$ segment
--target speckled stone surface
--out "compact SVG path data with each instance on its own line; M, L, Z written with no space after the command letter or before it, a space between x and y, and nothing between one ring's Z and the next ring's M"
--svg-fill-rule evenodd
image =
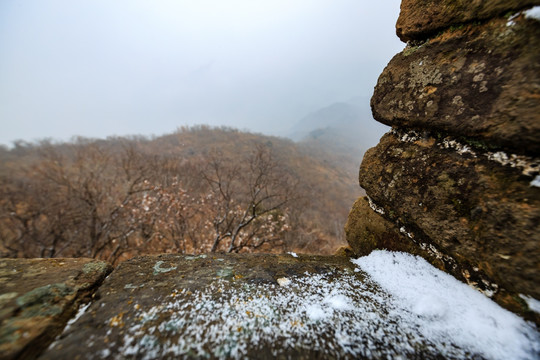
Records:
M63 327L76 310L81 302L88 301L95 290L112 269L107 263L84 258L76 259L60 259L0 259L0 359L33 358L46 348Z
M476 21L480 21L494 17L512 14L520 10L536 5L540 5L540 0L491 0L487 1L479 0L467 1L445 0L403 0L401 3L401 10L399 18L396 25L396 32L402 41L424 39L446 28L453 26L457 26Z
M349 218L348 239L355 251L368 247L361 255L365 255L375 248L382 248L419 254L436 266L452 274L457 278L482 290L502 305L533 320L537 317L525 307L517 294L524 294L540 299L538 259L540 255L540 189L529 185L533 177L524 175L522 167L505 166L491 159L494 155L465 148L454 149L445 141L417 134L394 132L385 135L377 146L366 153L361 166L360 182L379 212L373 211L370 216L363 215L357 208ZM372 226L373 219L379 218L396 225L392 230ZM393 233L400 238L394 242L389 241ZM406 248L406 246L416 246L418 251ZM444 266L440 266L435 260L443 261ZM421 253L422 249L427 251L428 255Z
M471 355L453 346L440 346L423 337L416 327L403 322L397 312L389 306L390 298L346 257L328 256L248 254L238 255L211 254L198 256L168 255L140 257L122 263L106 280L96 295L98 299L89 306L81 308L75 319L47 350L40 359L122 359L191 358L310 359L395 358L401 356L408 358L462 358Z
M522 14L514 19L496 18L480 25L471 24L447 31L417 46L407 47L393 58L380 76L371 101L374 118L383 123L395 127L427 130L455 136L472 138L484 146L532 156L540 156L540 89L540 21L528 18Z

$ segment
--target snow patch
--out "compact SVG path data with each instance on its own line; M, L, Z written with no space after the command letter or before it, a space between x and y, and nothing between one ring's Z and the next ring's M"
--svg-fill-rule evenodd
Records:
M497 359L536 359L540 353L540 336L534 327L448 275L434 268L422 259L407 254L375 250L370 256L351 261L357 265L355 271L335 269L321 274L312 273L284 278L287 283L286 287L273 283L237 283L219 279L198 290L185 288L173 289L171 294L159 299L158 305L147 307L135 307L125 318L125 327L110 327L109 341L100 354L118 358L134 356L141 359L168 358L205 358L240 359L257 354L259 350L270 351L272 356L280 358L292 351L316 355L321 358L434 358L457 359L474 358Z
M278 278L277 281L278 284L283 287L290 285L291 281L291 280L285 277L281 277L283 278Z
M351 260L392 296L395 306L402 308L401 312L402 322L418 325L418 330L427 338L437 343L449 342L474 353L478 353L489 359L533 359L540 354L540 336L533 326L507 310L503 309L480 293L427 263L424 259L409 254L384 251L374 251L369 256Z
M403 226L402 225L399 229L400 232L405 235L409 238L413 240L414 242L414 237L412 233L407 231L405 227Z
M540 313L540 301L533 298L532 297L521 294L519 296L526 302L529 309L537 313Z
M509 17L507 22L506 25L508 27L514 26L515 25L515 21L514 20L522 13L520 12L517 13Z
M540 6L534 6L533 8L529 9L524 12L526 18L533 19L539 21L540 21Z
M533 187L540 187L540 175L538 175L530 182L530 186Z
M442 149L451 149L462 155L469 155L475 158L481 155L487 158L488 160L496 162L504 166L508 166L514 168L518 168L524 176L535 176L539 171L539 167L540 159L523 155L511 154L501 151L494 152L486 151L479 154L468 145L450 137L446 137L435 144ZM412 130L406 132L402 130L392 129L390 132L399 138L403 142L413 143L423 138L416 131Z
M384 209L380 207L377 206L368 195L367 197L369 204L370 208L376 212L382 215L386 214L385 213Z
M87 304L80 306L77 313L76 314L73 318L69 320L64 329L64 332L70 331L69 330L74 323L78 321L81 316L86 312L89 307L91 303L87 303Z
M316 304L311 304L307 306L306 307L306 313L309 318L314 321L317 321L322 319L326 317L327 313L324 311L322 307Z

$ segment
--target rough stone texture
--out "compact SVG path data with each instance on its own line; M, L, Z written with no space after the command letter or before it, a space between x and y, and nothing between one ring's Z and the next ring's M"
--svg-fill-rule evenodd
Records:
M470 1L462 0L403 0L401 4L401 11L396 26L396 32L402 41L406 42L412 40L424 39L440 31L453 25L457 25L474 21L484 20L520 10L535 5L540 5L540 0L474 0Z
M414 40L399 54L393 58L380 76L371 101L374 119L393 127L376 148L367 151L360 169L360 182L371 202L372 213L368 215L366 204L355 206L349 217L347 236L352 248L360 255L379 247L418 253L432 263L434 258L444 265L434 264L479 289L502 305L540 324L540 314L532 312L519 296L524 295L540 300L539 276L540 272L540 192L533 179L540 171L540 23L523 10L540 4L540 1L463 1L403 0L397 31L402 40Z
M388 295L356 269L347 257L327 256L246 254L242 255L219 255L194 256L168 255L141 257L122 263L107 279L98 292L99 299L81 311L82 315L50 346L40 359L138 358L143 359L168 358L237 358L270 359L395 358L399 356L411 358L463 358L466 354L445 345L447 353L441 354L430 341L420 336L413 326L400 325L400 315L387 308Z
M73 314L81 302L88 301L93 292L112 269L107 263L90 259L0 259L0 359L12 359L33 358L47 347Z
M375 119L387 125L420 129L427 129L466 138L483 146L506 149L512 152L540 156L540 36L540 22L532 19L527 19L522 15L509 22L504 18L494 19L482 25L470 25L447 31L419 46L407 48L392 59L379 78L371 103ZM443 7L436 8L446 11ZM481 4L492 3L485 1Z
M427 251L424 251L400 231L396 223L392 222L377 214L376 211L383 212L383 209L377 208L372 203L371 208L367 197L360 197L354 204L347 222L345 226L346 238L354 253L359 256L369 255L374 249L391 249L394 251L401 251L429 258L431 264L442 270L445 269L444 263L435 256L431 256Z
M522 293L540 299L539 281L540 273L540 190L530 186L531 177L523 175L521 169L502 165L489 159L485 154L470 152L460 152L446 146L444 142L428 136L415 138L404 136L409 141L403 141L393 132L384 136L378 145L366 153L361 166L360 183L387 220L395 224L394 237L401 233L410 235L409 243L414 242L445 263L444 268L458 278L475 286L508 308L530 318L535 318L515 295ZM353 216L364 216L355 231L370 228L371 237L376 239L377 247L386 247L392 250L402 250L404 246L384 243L381 238L390 237L387 224L383 230L371 226L373 217L380 217L374 212L367 216L357 211ZM374 247L369 239L367 246ZM352 243L355 250L360 247Z

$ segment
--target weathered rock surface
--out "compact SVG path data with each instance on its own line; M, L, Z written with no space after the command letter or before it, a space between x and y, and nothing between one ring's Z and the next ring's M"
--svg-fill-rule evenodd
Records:
M536 0L476 0L472 1L454 0L403 0L401 4L401 11L396 26L396 32L402 41L406 42L412 40L417 40L424 39L440 31L453 25L458 25L475 21L484 20L520 10L536 5L540 5L540 1Z
M360 184L366 189L374 204L380 207L386 219L396 224L404 234L410 234L408 243L412 245L413 240L419 245L444 261L446 270L461 279L474 285L490 294L498 292L508 302L506 292L526 294L540 299L539 277L540 241L540 190L529 185L531 178L523 175L521 169L501 165L482 154L469 151L460 153L431 137L414 137L403 135L409 141L403 141L394 133L389 133L382 138L378 146L367 152L361 165ZM396 246L379 242L377 246L396 250L403 250ZM521 311L517 302L514 306L515 311ZM374 234L380 234L380 230L374 229Z
M374 249L392 249L395 251L400 251L422 256L423 257L429 259L430 263L443 271L447 264L429 251L422 249L408 237L404 227L401 232L396 223L381 216L378 214L384 214L384 210L379 208L366 197L360 197L354 204L345 227L347 241L350 245L354 254L361 256L369 255Z
M447 31L417 47L409 47L392 59L379 78L371 103L375 119L390 126L424 129L441 132L459 137L468 137L478 144L524 154L540 155L540 62L540 22L521 15L510 22L505 18L496 18L482 25L468 25L458 29ZM445 11L445 7L436 7ZM485 1L481 4L492 3Z
M540 315L534 301L540 300L540 262L540 106L540 23L536 9L528 11L540 1L437 1L403 0L396 31L403 40L414 40L399 54L392 59L379 78L371 102L374 119L393 127L377 146L365 154L360 171L360 185L365 189L370 205L360 199L351 210L346 231L348 242L357 254L364 255L377 248L405 251L420 255L433 264L480 290L507 308L540 324Z
M454 346L436 343L424 337L418 327L402 320L399 310L388 307L391 298L345 257L270 255L208 255L194 256L168 255L141 257L122 263L107 279L98 292L99 299L81 310L77 318L40 358L44 359L197 358L309 359L354 358L461 358L473 355Z
M89 259L0 259L0 359L16 359L33 358L46 348L63 327L76 310L80 303L87 301L112 268L106 263Z

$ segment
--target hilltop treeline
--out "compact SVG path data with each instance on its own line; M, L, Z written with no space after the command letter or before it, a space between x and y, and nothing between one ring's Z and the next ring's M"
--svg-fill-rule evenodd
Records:
M330 253L343 243L343 226L349 208L358 192L355 177L348 169L350 164L344 164L343 155L329 154L320 149L315 152L312 145L300 145L284 139L241 132L233 129L201 126L180 129L175 133L152 139L142 137L110 138L106 140L76 139L69 143L54 143L47 141L36 143L16 143L12 150L0 150L0 255L6 257L91 257L116 262L136 255L167 252L198 253L206 252L293 251L316 253Z

